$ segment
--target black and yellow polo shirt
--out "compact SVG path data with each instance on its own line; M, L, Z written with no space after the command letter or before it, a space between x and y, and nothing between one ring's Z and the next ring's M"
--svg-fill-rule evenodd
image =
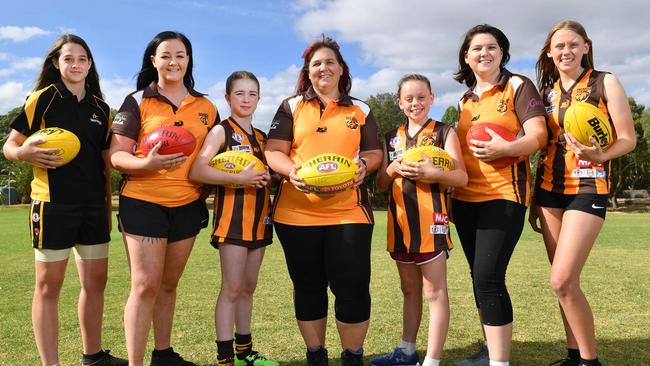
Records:
M538 116L545 116L545 109L538 91L530 80L524 76L510 73L507 69L503 69L496 85L491 89L484 92L479 96L474 93L474 87L469 88L459 101L459 116L457 131L468 175L468 185L454 188L453 198L469 202L481 202L490 200L503 199L527 205L530 197L530 172L528 157L516 164L496 169L492 164L482 162L473 155L466 142L466 134L473 125L484 123L493 123L503 126L517 136L522 136L524 132L522 124L529 119Z
M139 150L139 143L143 136L159 127L166 125L173 125L185 128L196 137L196 145L194 151L183 164L170 169L163 169L149 174L127 175L123 181L120 193L125 196L154 203L167 207L177 207L193 202L200 197L202 184L189 181L189 170L208 132L219 120L219 115L214 105L202 94L191 89L178 108L158 92L157 83L153 83L145 89L136 91L127 96L113 122L113 133L123 135L136 141L137 145L133 155L142 158L146 157Z
M76 157L67 164L55 169L47 169L33 166L34 179L31 184L32 190L31 198L39 201L70 204L105 204L106 199L103 151L110 147L110 108L101 98L93 95L87 89L85 98L80 101L61 83L56 83L30 94L21 112L11 123L11 128L28 137L40 129L51 127L63 128L75 134L80 139L80 150Z
M289 157L296 163L300 164L322 153L335 153L352 159L361 151L381 149L377 124L368 106L360 100L344 95L337 101L331 101L324 106L313 90L309 89L306 93L285 99L280 106L272 122L268 138L292 142ZM351 223L374 223L366 186L348 189L329 195L322 195L299 192L288 180L283 180L275 198L274 205L273 220L285 224L301 226L346 224Z

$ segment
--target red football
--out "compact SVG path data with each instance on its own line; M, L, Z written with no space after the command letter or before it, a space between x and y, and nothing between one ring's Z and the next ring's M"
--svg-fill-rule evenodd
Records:
M467 146L475 146L469 141L472 139L482 141L489 141L493 138L485 131L486 126L507 141L513 141L517 138L514 133L502 126L494 123L481 123L472 126L468 131L466 137ZM516 163L520 159L517 157L504 157L488 162L487 163L497 168L502 168Z
M150 150L159 142L162 142L162 145L158 151L159 154L164 155L178 153L182 153L187 156L190 156L194 151L196 144L196 140L193 134L185 128L170 125L168 126L162 126L143 136L143 137L140 143L140 150L143 155L148 155Z

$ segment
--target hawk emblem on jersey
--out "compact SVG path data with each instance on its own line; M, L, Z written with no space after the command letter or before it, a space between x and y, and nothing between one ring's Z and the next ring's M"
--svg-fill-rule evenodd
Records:
M508 99L501 99L499 101L496 109L498 113L504 114L507 112L508 108Z
M586 88L581 88L576 90L576 92L575 97L576 101L581 102L585 100L589 97L591 90L592 89L588 87Z
M204 125L208 125L208 114L204 112L199 112L199 119Z
M402 143L402 139L400 136L396 136L392 138L389 143L392 148L395 149Z
M35 224L36 223L40 221L40 217L38 213L34 212L32 215L32 220Z
M244 137L240 134L233 132L232 135L232 139L240 143L244 140Z
M434 134L430 134L422 137L419 144L421 146L430 146L435 145L436 140L436 136L432 135Z
M356 119L354 115L350 116L346 116L346 125L349 129L354 130L355 130L359 127L359 123Z
M557 95L557 91L555 90L551 90L548 95L547 97L547 101L550 103L552 103L554 99L555 99Z

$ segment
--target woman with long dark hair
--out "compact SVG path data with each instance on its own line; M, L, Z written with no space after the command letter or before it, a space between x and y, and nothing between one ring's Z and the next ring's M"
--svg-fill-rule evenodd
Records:
M114 121L111 148L111 163L124 174L120 195L119 222L128 255L131 274L131 291L126 305L124 318L127 349L131 365L142 365L149 331L153 320L154 342L151 365L194 365L175 352L171 346L171 334L177 287L197 235L208 224L208 212L202 196L202 185L189 179L189 170L209 130L219 119L216 108L204 95L194 90L192 47L190 41L182 33L166 31L155 36L146 48L137 81L137 91L127 96ZM196 146L189 156L179 153L163 155L158 153L160 142L144 155L139 144L143 136L153 130L166 125L184 128L196 138Z

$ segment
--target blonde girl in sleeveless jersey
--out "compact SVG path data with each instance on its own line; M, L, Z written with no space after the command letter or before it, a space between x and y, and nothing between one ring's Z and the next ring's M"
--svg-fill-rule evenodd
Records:
M388 249L397 266L404 298L402 339L401 344L390 353L371 359L371 366L419 365L419 358L415 349L417 336L422 314L422 297L423 293L429 307L429 317L427 351L422 366L439 366L449 325L449 305L446 278L446 260L452 245L450 238L446 193L447 187L462 186L468 182L459 142L453 127L431 119L428 114L434 99L429 80L422 75L412 74L402 77L398 87L398 101L400 107L408 119L407 123L387 133L383 164L377 176L377 186L380 191L390 189L389 200ZM424 162L414 163L402 161L401 156L408 147L434 145L445 149L453 159L454 169L447 171L435 166L427 156ZM428 183L421 180L433 181L437 183Z
M255 75L247 71L238 71L231 74L226 81L226 98L231 110L231 116L212 129L208 135L190 171L190 178L195 181L218 186L214 204L214 230L211 244L220 251L221 287L216 303L215 320L218 365L255 366L278 366L276 362L267 359L252 349L251 323L254 293L257 283L260 266L264 256L265 246L271 244L272 230L270 219L270 200L269 187L271 179L268 168L263 171L253 171L254 162L237 174L222 172L209 166L210 160L218 153L231 150L246 151L264 161L263 151L266 140L266 135L252 126L253 116L260 98L260 85ZM228 188L224 184L237 184L244 188ZM235 196L244 197L236 204ZM235 346L233 350L233 328Z
M609 187L610 161L633 150L636 144L636 136L626 93L618 79L612 74L593 70L593 46L583 26L576 21L566 20L554 25L548 34L537 61L538 84L543 94L543 100L549 113L549 142L542 152L538 168L534 202L530 208L529 222L535 231L542 233L551 265L550 283L558 299L567 339L568 358L560 362L564 366L586 366L601 365L597 356L593 314L586 298L580 287L580 276L596 239L604 223ZM614 141L605 152L592 136L592 146L583 145L562 129L565 110L573 103L591 103L608 114L616 136ZM578 174L584 170L603 174Z

